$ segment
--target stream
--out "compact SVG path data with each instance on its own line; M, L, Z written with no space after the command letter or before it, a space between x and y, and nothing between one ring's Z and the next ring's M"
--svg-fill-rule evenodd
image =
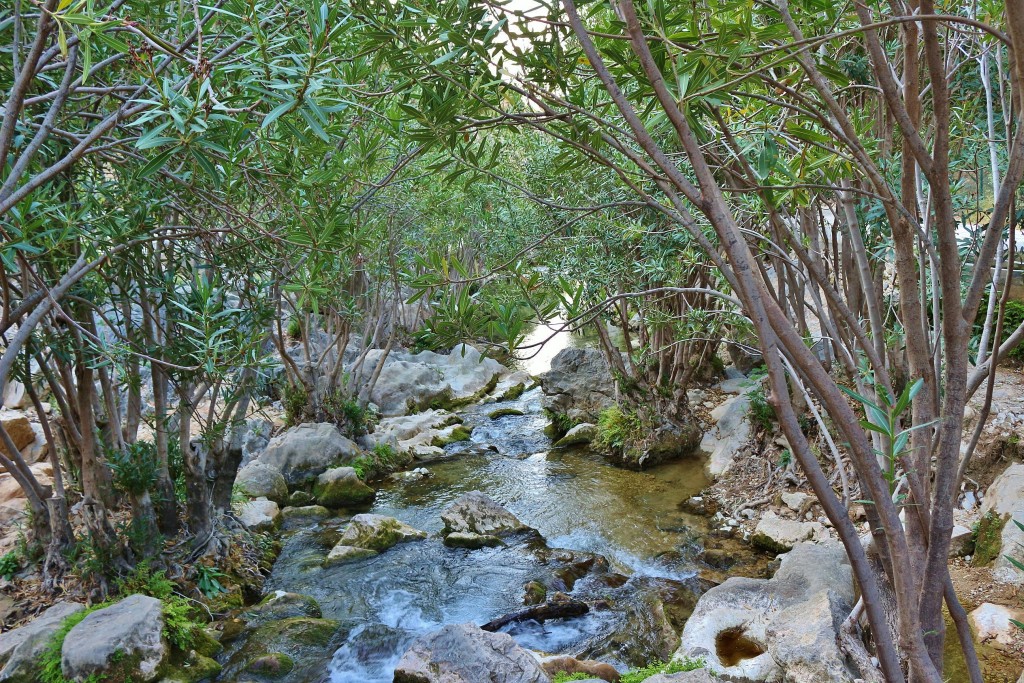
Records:
M615 607L571 619L544 623L526 622L503 628L525 647L544 652L598 655L622 668L656 656L643 627L633 621L651 619L642 606L646 595L684 595L681 601L695 600L693 555L696 521L679 510L679 503L707 485L700 459L685 460L640 473L613 467L588 449L551 450L537 387L513 401L472 405L458 411L466 426L473 427L471 441L448 445L450 458L427 464L429 478L385 482L369 509L350 511L389 515L431 534L427 540L398 545L372 558L328 568L319 565L346 522L347 515L290 531L283 540L284 547L264 588L308 594L319 601L324 617L340 620L347 635L331 661L328 681L335 683L390 683L396 663L415 638L449 623L482 623L523 608L524 584L532 580L558 586L578 599L602 599ZM440 538L442 512L464 493L481 490L543 536L548 547L597 553L607 558L612 572L566 579L546 557L520 542L497 548L469 550L444 547ZM502 407L524 412L492 420L488 414Z

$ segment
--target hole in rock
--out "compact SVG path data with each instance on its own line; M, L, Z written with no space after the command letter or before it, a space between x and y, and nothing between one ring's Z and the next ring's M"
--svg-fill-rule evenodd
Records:
M744 629L740 627L722 631L716 637L716 653L723 665L728 667L733 666L744 660L756 657L764 653L764 648L759 644L745 635Z

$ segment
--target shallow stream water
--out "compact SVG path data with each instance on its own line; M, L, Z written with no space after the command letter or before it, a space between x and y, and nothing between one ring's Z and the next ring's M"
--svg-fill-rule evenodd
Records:
M329 666L331 683L391 683L394 666L415 637L448 623L485 622L523 608L523 584L551 577L551 567L521 545L473 550L445 548L440 538L441 512L465 492L481 490L542 534L549 547L600 553L607 558L613 570L630 577L624 586L612 588L582 580L570 587L576 596L633 600L640 586L672 590L696 573L684 549L693 544L695 520L679 510L679 503L706 486L702 463L694 458L641 473L614 468L586 449L554 450L544 432L547 421L540 408L540 389L532 389L517 400L469 406L459 412L466 425L474 427L471 441L449 445L452 458L428 464L430 478L385 483L368 511L391 516L431 533L428 540L398 545L373 558L325 569L319 565L344 523L346 516L290 532L266 588L309 594L319 601L325 617L340 620L348 636ZM623 610L593 611L583 617L540 624L530 621L506 629L524 646L546 652L585 652L610 638L618 644L609 658L624 666L623 652L643 652L644 642L620 644L613 633L623 626ZM514 408L525 413L491 420L487 415L498 408Z

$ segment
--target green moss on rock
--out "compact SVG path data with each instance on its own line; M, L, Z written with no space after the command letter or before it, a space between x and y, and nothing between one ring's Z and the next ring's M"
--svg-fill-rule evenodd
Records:
M448 435L435 437L430 444L433 446L442 448L450 444L470 440L473 428L462 425L458 425L451 430Z
M979 521L977 529L974 555L971 564L976 567L986 566L999 557L1002 546L1002 532L1011 515L1005 515L1001 516L993 511L986 514Z
M518 409L512 408L500 408L489 413L489 418L493 420L508 416L519 416L524 415L524 412Z
M752 536L750 540L751 545L754 547L774 555L785 553L792 549L791 547L781 544L765 534L759 533Z
M247 665L245 671L249 673L269 678L280 678L285 676L293 670L295 665L293 659L289 656L283 653L273 652L253 660Z
M190 659L183 664L169 666L166 671L162 672L163 677L160 683L206 683L215 679L220 673L222 669L220 664L211 658L194 652Z

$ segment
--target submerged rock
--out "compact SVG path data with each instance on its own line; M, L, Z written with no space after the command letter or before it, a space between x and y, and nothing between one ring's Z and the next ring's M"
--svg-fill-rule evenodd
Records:
M155 598L134 594L108 607L91 613L67 633L61 651L61 668L63 676L73 681L84 681L94 677L113 677L118 674L124 680L153 681L168 654L168 649L162 638L163 622L161 601Z
M313 683L321 680L331 658L338 646L341 635L340 622L334 620L311 617L293 617L269 621L242 636L241 643L227 659L220 680L229 681L299 683Z
M676 657L704 658L708 669L721 675L747 681L773 681L782 679L796 683L851 683L861 676L849 668L845 656L838 647L836 630L855 600L853 574L842 546L837 543L820 544L802 543L784 556L780 567L773 578L768 580L733 577L704 593L684 627Z
M537 683L549 683L549 677L530 653L518 646L509 634L485 632L472 624L445 625L439 630L418 638L401 658L395 670L394 683Z
M0 683L32 683L39 680L39 659L46 650L50 640L60 627L66 618L84 609L83 605L76 603L58 602L25 626L0 634Z
M498 536L520 532L529 529L512 514L480 491L474 491L464 495L441 514L444 526L443 534L447 535L456 532L466 532L483 536Z
M242 616L250 627L255 627L271 621L277 621L290 618L307 617L318 618L322 617L320 606L314 598L306 595L281 591L275 591L264 598L261 602L245 611Z
M372 499L376 492L363 482L352 467L338 467L330 469L318 475L313 491L317 501L320 505L329 508L338 508L363 503Z
M373 514L360 514L353 517L343 533L338 545L356 547L380 552L400 543L424 539L428 536L424 531L418 530L394 518L386 516Z
M1012 621L1024 622L1024 610L991 603L983 603L969 614L969 619L979 641L983 642L992 640L1002 645L1011 645L1014 639L1014 633L1017 628Z

